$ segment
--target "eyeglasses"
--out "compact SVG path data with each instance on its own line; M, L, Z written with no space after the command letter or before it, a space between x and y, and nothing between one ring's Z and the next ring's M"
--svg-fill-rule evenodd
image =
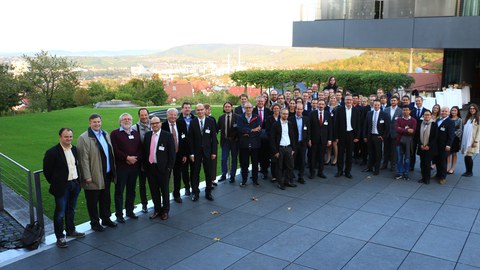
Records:
M161 122L151 122L151 125L161 124Z
M245 109L253 109L253 107L245 107Z

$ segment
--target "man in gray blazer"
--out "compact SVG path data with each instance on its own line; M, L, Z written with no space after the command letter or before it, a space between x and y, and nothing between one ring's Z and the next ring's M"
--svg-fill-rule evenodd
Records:
M389 117L390 121L390 131L388 136L384 142L383 164L381 168L382 170L388 168L389 161L391 165L391 171L396 171L396 139L397 133L395 127L395 123L398 117L402 117L402 109L398 106L399 98L395 96L390 99L391 106L387 107L384 111Z

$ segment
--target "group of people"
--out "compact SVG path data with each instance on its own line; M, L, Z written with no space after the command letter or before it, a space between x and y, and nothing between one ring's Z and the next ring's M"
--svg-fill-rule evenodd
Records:
M76 148L72 145L73 131L67 127L59 130L59 143L47 151L44 160L44 173L50 185L50 191L55 197L54 227L58 247L66 247L63 222L65 218L67 237L85 237L75 230L74 221L75 208L80 189L84 188L91 229L99 232L125 222L124 214L131 219L138 219L133 211L138 177L142 212L147 213L146 182L155 208L149 218L169 219L169 176L173 175L173 197L175 202L182 203L180 191L183 182L185 193L193 201L199 201L200 172L203 167L205 182L205 199L213 201L212 191L217 184L217 148L221 148L221 175L218 180L234 183L239 159L241 174L240 186L245 187L251 178L252 185L259 186L259 175L268 180L270 169L271 181L281 189L307 183L304 176L326 178L325 167L329 165L336 166L337 170L334 176L352 178L351 170L353 161L365 167L364 171L378 175L380 170L390 167L397 179L409 179L409 171L414 169L416 155L419 155L422 178L418 181L429 185L432 166L436 166L436 176L441 184L445 183L447 174L454 172L457 151L465 155L466 172L462 176L473 176L473 155L478 153L479 125L480 116L477 105L471 103L465 118L461 120L459 108L423 108L423 98L418 96L412 105L409 96L385 95L381 89L368 98L346 92L337 86L332 76L323 91L309 89L302 94L298 88L280 95L276 90L257 96L253 105L246 94L240 95L240 105L235 108L231 102L223 103L223 114L216 119L212 116L210 104L196 104L195 109L196 115L192 114L192 103L183 102L180 113L176 108L169 108L163 123L159 117L149 118L149 111L145 107L138 110L139 121L134 125L132 115L125 113L119 117L120 127L109 134L102 128L102 117L96 113L89 116L89 129L78 137ZM114 195L116 222L112 221L110 209L111 202L110 185L115 182Z

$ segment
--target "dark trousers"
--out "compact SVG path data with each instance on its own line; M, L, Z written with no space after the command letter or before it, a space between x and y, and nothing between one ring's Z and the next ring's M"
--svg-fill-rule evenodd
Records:
M259 149L257 148L240 148L240 158L241 170L242 180L245 184L248 178L248 169L250 161L251 161L252 167L252 178L254 182L258 181L258 153Z
M64 228L63 224L65 219L66 230L67 234L75 231L74 219L76 206L78 197L80 190L80 185L77 178L77 180L68 181L67 185L65 187L65 191L61 197L55 197L55 209L53 221L54 221L54 231L57 239L64 237L63 230L64 232Z
M346 174L351 172L352 164L352 158L354 139L354 135L352 130L351 132L347 132L345 133L345 137L343 140L339 140L337 146L338 144L338 151L337 168L338 172L343 172L344 170L345 174Z
M284 146L279 146L279 156L277 162L278 167L277 168L277 176L279 177L278 182L282 185L289 183L292 173L294 165L294 158L292 152L292 147L290 146L282 147Z
M142 167L139 172L139 178L138 176L139 182L139 192L140 198L142 205L147 205L148 201L146 193L146 192L147 172L145 171L144 166L143 164Z
M419 150L417 150L420 157L420 164L422 179L427 182L429 182L431 177L431 163L433 158L432 154L429 153L429 151Z
M211 171L212 163L211 156L205 156L202 150L202 153L194 155L194 165L192 179L192 192L197 195L200 193L199 187L200 177L200 170L203 163L203 165L204 173L206 185L205 191L208 195L211 191L212 183L212 176Z
M114 195L115 208L117 217L123 217L123 193L126 188L125 206L126 214L133 213L135 197L136 195L135 191L136 187L136 181L138 174L138 167L134 167L130 168L117 170L117 183L115 184Z
M259 150L259 151L263 154L259 155L259 159L260 169L261 173L266 174L268 173L268 169L270 162L270 143L268 139L269 138L262 138L261 141L261 146Z
M173 197L176 198L180 197L181 181L183 168L186 167L187 169L187 175L188 173L188 168L189 160L187 156L187 161L184 163L182 163L182 159L183 157L179 154L177 153L174 166L173 169ZM189 181L189 177L185 178L184 176L183 180L184 186L186 190L190 186Z
M312 157L310 165L310 174L314 175L315 171L315 169L318 165L318 174L323 173L324 167L325 151L326 153L327 146L323 144L319 143L313 143L311 149L312 153Z
M392 138L390 137L386 139L385 138L384 144L383 163L384 166L388 166L389 161L390 162L391 168L395 169L397 161L396 160L397 156L395 151L396 147L396 138Z
M298 171L298 179L304 178L303 177L305 168L305 164L306 148L307 148L306 143L302 142L299 142L298 141L296 150L294 154L294 161L295 167Z
M373 135L373 134L368 137L368 141L367 142L369 155L368 162L368 169L372 169L376 172L378 172L380 168L380 165L382 157L382 144L383 140L378 136L380 135Z
M360 150L360 157L363 163L366 163L368 159L368 147L367 143L366 143L362 140L356 143L359 144Z
M356 142L358 143L354 143L353 152L353 157L355 160L359 160L361 157L361 146L362 142L360 141Z
M447 157L450 152L445 151L445 146L443 145L438 147L438 153L435 159L435 163L437 171L436 176L440 178L441 179L446 179L447 173L446 174L447 161Z
M101 221L110 220L111 213L110 209L111 201L110 187L111 183L111 176L107 176L105 179L105 188L100 190L89 190L85 189L84 191L86 200L87 208L91 222L90 221L91 225L99 224L99 219L103 219Z
M193 167L194 167L193 163L190 159L188 157L186 163L181 166L181 173L184 184L185 191L190 191L192 176L193 178Z
M168 213L170 208L169 185L170 172L160 171L156 165L157 164L149 164L147 169L148 171L148 181L152 198L154 205L154 211L160 213Z
M410 158L410 170L413 170L415 166L416 161L417 147L413 147ZM413 141L413 145L416 146L418 145L418 141L414 136ZM445 169L446 167L446 155L445 157ZM446 173L445 174L446 176Z
M237 141L229 140L230 139L225 139L221 146L222 150L221 164L222 170L222 177L226 177L228 171L230 171L230 178L231 177L235 177L236 173L237 166L238 146ZM229 155L231 161L230 170L228 165L229 161Z

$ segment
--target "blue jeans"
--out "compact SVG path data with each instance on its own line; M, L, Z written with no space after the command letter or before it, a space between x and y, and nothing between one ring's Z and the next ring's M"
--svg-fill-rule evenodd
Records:
M410 166L410 156L405 154L407 153L406 152L403 145L399 143L396 147L397 163L397 175L404 175L402 176L408 177Z
M65 190L63 196L59 197L55 197L54 227L54 231L57 239L64 237L63 230L64 232L64 219L65 217L66 230L67 234L75 231L74 219L77 200L80 190L80 185L78 180L73 180L66 183Z
M222 168L222 177L226 177L226 175L228 171L228 166L229 154L231 154L231 162L230 173L230 177L234 177L236 174L237 167L238 145L237 141L225 140L221 146L222 148L221 166Z

